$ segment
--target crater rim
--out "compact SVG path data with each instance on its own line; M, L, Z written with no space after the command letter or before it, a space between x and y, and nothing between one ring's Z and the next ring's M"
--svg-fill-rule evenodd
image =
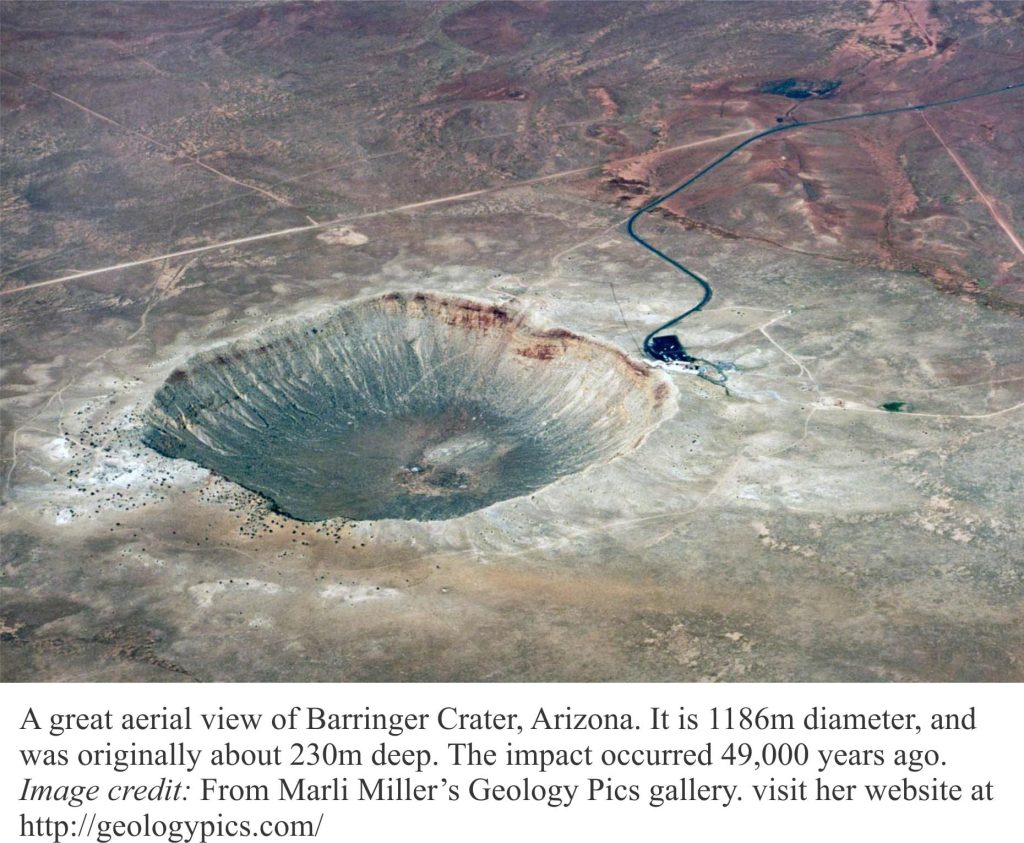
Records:
M650 434L677 411L677 390L671 379L655 367L635 358L614 343L557 325L516 302L499 302L468 295L419 289L386 291L353 297L313 314L291 315L264 327L194 353L175 365L157 389L145 413L144 444L169 459L185 459L234 484L262 497L273 512L304 523L398 520L428 523L453 520L505 503L540 493L569 480L601 468L642 446ZM474 333L507 335L508 348L503 353L526 359L526 370L557 365L557 357L574 356L576 367L611 366L617 378L647 400L646 418L617 432L617 440L609 453L596 453L524 491L502 496L462 511L431 517L384 514L373 516L337 513L323 517L304 517L271 491L248 482L194 455L168 453L147 434L161 428L159 400L169 390L181 387L231 363L280 352L304 335L319 337L344 321L346 316L375 308L399 308L397 319L439 319L472 337ZM418 308L421 312L410 315L409 308Z

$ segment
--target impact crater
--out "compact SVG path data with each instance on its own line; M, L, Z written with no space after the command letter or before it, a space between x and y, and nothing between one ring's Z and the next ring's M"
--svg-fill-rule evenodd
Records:
M298 520L448 519L524 494L635 448L671 409L670 386L665 376L611 347L560 328L538 326L521 312L471 299L424 293L392 293L342 306L323 315L282 325L191 358L167 378L147 411L144 442L165 456L190 460L270 500L276 509Z

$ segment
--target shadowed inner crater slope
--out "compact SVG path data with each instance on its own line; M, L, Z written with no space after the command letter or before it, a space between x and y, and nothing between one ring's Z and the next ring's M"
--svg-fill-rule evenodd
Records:
M669 388L665 378L614 349L560 329L540 329L510 310L471 300L426 294L391 294L336 309L327 315L287 325L197 356L169 376L147 412L144 442L166 456L191 460L271 500L278 510L305 522L332 518L437 520L456 517L504 499L527 494L559 478L634 448L664 415Z

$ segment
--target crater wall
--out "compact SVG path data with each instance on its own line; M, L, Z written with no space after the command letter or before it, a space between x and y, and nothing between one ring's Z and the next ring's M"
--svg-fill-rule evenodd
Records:
M404 518L429 521L456 517L505 499L520 496L636 447L669 410L670 385L664 376L615 349L563 329L539 327L521 313L475 300L422 293L393 293L341 307L320 317L294 322L194 357L166 378L147 413L144 442L167 457L189 459L269 499L277 509L299 520Z

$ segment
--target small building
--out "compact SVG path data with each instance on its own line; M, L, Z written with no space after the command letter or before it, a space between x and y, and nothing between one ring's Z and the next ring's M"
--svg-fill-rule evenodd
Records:
M655 337L648 343L647 350L651 357L664 362L690 362L694 359L688 354L675 334Z

